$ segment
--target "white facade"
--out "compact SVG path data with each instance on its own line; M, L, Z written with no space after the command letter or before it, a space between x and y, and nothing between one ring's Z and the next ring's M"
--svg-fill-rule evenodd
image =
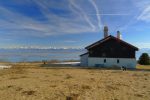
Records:
M124 66L128 68L136 68L136 63L137 65L136 59L132 58L97 58L89 57L87 63L88 61L88 66L101 66L108 67L117 66L121 67Z
M88 55L90 54L85 54L81 56L80 61L81 61L80 65L83 66L88 66Z

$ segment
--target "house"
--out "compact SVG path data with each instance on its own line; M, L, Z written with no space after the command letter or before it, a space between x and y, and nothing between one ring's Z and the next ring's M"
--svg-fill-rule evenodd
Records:
M121 39L121 34L118 30L117 33L117 37L111 36L113 35L108 35L108 28L106 25L104 28L104 38L84 48L87 49L87 53L80 55L81 59L81 66L88 66L105 67L109 67L116 66L120 67L124 66L128 68L135 68L137 63L135 53L136 55L136 51L138 51L138 48L134 46L133 45L126 42Z

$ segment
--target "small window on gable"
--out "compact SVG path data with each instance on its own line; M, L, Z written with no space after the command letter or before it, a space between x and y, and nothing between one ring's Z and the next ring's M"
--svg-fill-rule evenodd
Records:
M118 64L120 62L118 58L117 61Z
M106 59L104 59L104 63L106 63Z

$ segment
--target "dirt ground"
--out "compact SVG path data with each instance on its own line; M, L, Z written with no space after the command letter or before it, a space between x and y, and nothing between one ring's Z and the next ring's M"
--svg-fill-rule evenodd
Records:
M65 67L57 68L46 68L40 67L40 64L36 64L30 63L32 64L17 64L13 65L13 68L0 70L0 100L150 100L150 71L128 71L114 70L94 69L90 69L68 68L63 68Z

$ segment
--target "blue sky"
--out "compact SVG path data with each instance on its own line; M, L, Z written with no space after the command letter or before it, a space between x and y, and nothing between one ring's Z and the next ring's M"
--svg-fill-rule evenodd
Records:
M51 48L49 47L58 48L83 48L88 45L94 42L103 38L103 26L106 25L109 27L109 34L116 36L116 30L120 30L122 34L122 39L139 47L140 48L150 48L150 0L0 0L0 48L30 48L28 47L37 48Z

